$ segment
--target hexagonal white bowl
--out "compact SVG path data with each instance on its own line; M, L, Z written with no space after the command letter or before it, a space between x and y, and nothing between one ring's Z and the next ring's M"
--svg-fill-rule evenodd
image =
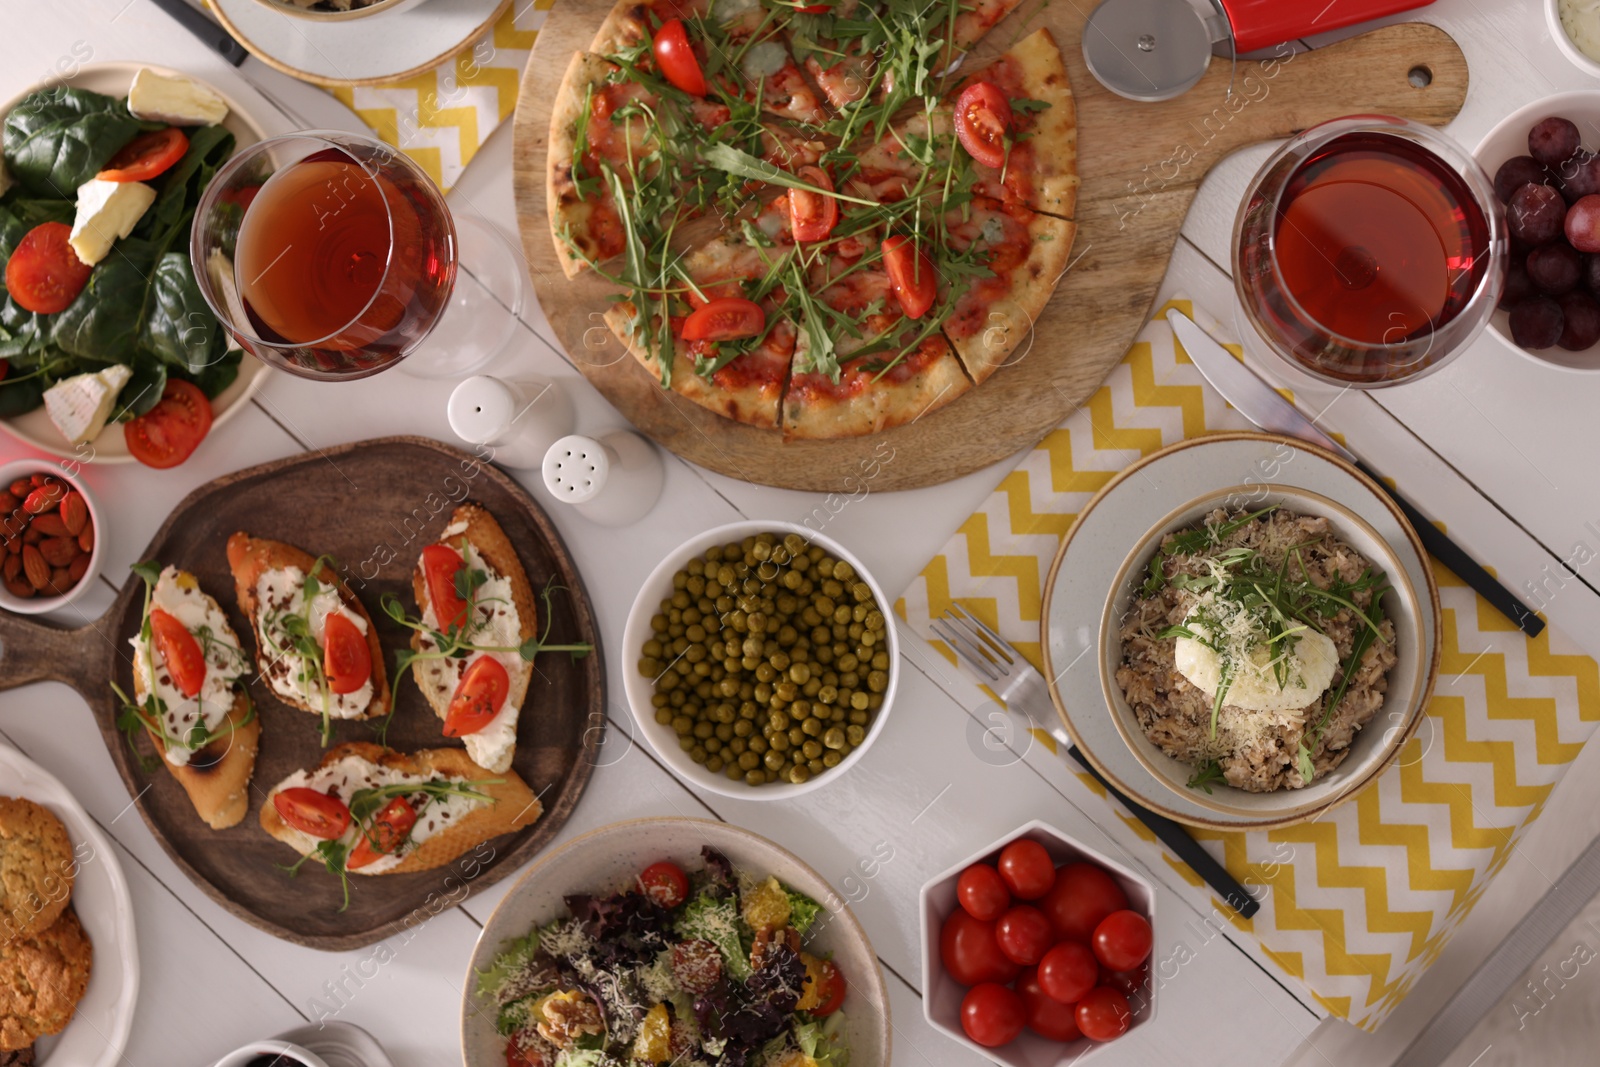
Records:
M856 556L837 541L800 524L775 520L751 520L722 525L689 539L667 555L643 582L625 623L622 658L625 693L638 730L658 756L679 778L714 793L746 800L772 801L790 799L838 780L856 764L881 734L894 702L901 670L898 635L892 611L892 601L871 573ZM887 649L890 659L889 682L865 740L836 766L802 784L770 783L755 788L696 763L680 748L675 732L655 720L652 680L641 675L636 667L643 645L651 634L650 622L662 599L672 594L674 574L691 560L711 548L765 532L783 535L794 533L850 565L868 585L887 622Z
M945 920L958 906L956 888L960 873L975 862L994 862L1006 844L1025 838L1042 844L1058 867L1067 862L1090 861L1104 868L1115 878L1128 897L1130 908L1143 914L1156 930L1155 887L1145 876L1044 822L1036 819L956 863L927 882L921 889L923 1008L928 1023L953 1040L1005 1067L1078 1067L1103 1050L1117 1048L1118 1040L1098 1044L1085 1038L1066 1043L1049 1040L1027 1030L1016 1040L1001 1048L986 1048L967 1037L960 1023L960 1006L967 990L946 973L939 957L940 932ZM1151 1024L1155 1015L1155 980L1153 967L1143 996L1129 999L1133 1014L1130 1029Z
M494 1012L476 998L477 972L488 969L507 941L525 936L533 926L545 924L563 914L566 894L606 891L627 885L648 864L667 858L691 870L701 868L700 847L709 845L726 855L734 867L764 878L769 875L820 903L827 912L806 935L807 951L833 958L850 984L843 1006L851 1067L889 1067L892 1031L888 994L875 952L863 927L827 879L794 854L753 832L715 820L672 817L631 820L610 824L580 836L540 857L502 900L485 925L474 948L463 986L462 1045L464 1067L504 1067L506 1042L494 1029Z

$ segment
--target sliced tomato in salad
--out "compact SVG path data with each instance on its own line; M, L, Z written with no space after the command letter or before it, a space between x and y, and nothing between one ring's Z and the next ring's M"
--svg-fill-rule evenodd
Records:
M326 617L324 636L324 670L331 692L342 695L358 691L371 679L372 667L370 648L365 635L355 623L343 614L333 613Z
M818 965L822 975L818 992L820 1003L810 1013L816 1017L826 1017L838 1011L843 1003L848 989L844 974L832 960L821 960Z
M723 297L709 301L686 317L683 324L682 336L685 341L723 341L758 336L765 328L765 313L757 303L741 297Z
M294 787L273 794L273 806L283 821L296 830L321 840L332 840L342 836L349 827L351 816L349 809L338 797L307 787Z
M646 867L638 878L645 894L659 906L670 909L681 905L687 898L689 887L688 878L682 869L670 861L661 861Z
M153 468L164 469L179 465L190 456L209 432L213 419L211 403L199 387L188 381L168 378L161 398L151 410L129 421L123 429L129 452L140 462Z
M449 705L442 733L447 737L461 737L481 731L494 719L504 705L509 693L510 679L505 667L496 659L488 655L480 655L465 671Z
M1013 127L1013 112L1009 100L1000 89L988 82L978 82L969 86L959 95L955 110L955 126L958 140L972 158L988 167L999 169L1004 165L1008 143Z
M68 243L72 227L60 222L46 222L35 227L22 237L6 264L5 275L6 289L20 307L36 314L54 314L64 310L72 303L87 284L92 268L82 262Z
M193 635L181 621L161 608L153 608L149 614L153 641L162 661L174 684L186 697L193 698L201 693L206 673L206 663L202 649Z
M145 182L161 175L183 158L188 148L188 139L181 129L169 127L162 130L144 134L131 141L116 153L96 176L100 180L114 182Z
M395 797L377 814L350 852L346 862L347 869L358 869L372 864L383 856L392 854L404 844L417 820L417 812L405 797Z
M456 576L463 564L463 556L447 544L434 543L424 548L421 557L425 588L439 626L446 629L463 626L466 620L467 602L459 595L455 584Z
M675 87L693 96L702 97L707 95L708 87L701 65L690 44L686 27L680 18L667 20L654 35L652 51L664 77Z

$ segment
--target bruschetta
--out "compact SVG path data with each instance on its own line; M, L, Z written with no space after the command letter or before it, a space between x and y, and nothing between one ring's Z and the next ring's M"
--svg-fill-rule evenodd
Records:
M474 502L459 505L439 541L424 548L413 575L414 594L422 614L423 628L413 633L412 646L420 654L412 667L420 689L443 723L443 735L462 740L471 759L486 770L500 772L510 768L515 748L519 717L532 673L532 665L516 651L537 634L537 606L534 593L515 550L492 514ZM441 656L433 633L453 635L464 655Z
M203 591L194 575L171 566L148 564L135 568L147 585L141 627L132 641L134 702L124 710L133 736L141 724L154 742L167 769L183 787L201 818L213 829L229 828L242 820L248 808L250 781L255 767L261 728L247 690L250 661L217 601Z
M238 603L254 630L259 670L273 692L282 702L323 717L325 743L331 733L331 720L370 719L386 714L390 707L390 692L376 626L364 606L325 558L319 559L294 546L237 532L227 541L227 556L235 580Z
M330 857L324 843L337 843L332 852L343 870L362 875L396 874L429 870L449 863L484 841L531 825L542 815L542 805L527 784L513 772L491 773L474 764L461 749L434 749L405 754L370 743L343 743L329 750L316 768L291 774L270 791L259 818L265 831L304 856Z

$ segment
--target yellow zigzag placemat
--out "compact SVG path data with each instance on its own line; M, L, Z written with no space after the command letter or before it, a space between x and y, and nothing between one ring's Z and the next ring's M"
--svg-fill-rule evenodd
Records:
M1393 767L1355 798L1312 823L1261 833L1193 831L1246 886L1271 886L1257 915L1247 922L1219 902L1188 867L1162 851L1162 858L1184 878L1203 913L1215 911L1258 940L1263 954L1300 982L1328 1012L1375 1030L1445 947L1600 720L1600 667L1552 629L1529 640L1451 573L1434 564L1442 602L1440 675L1424 721ZM1251 427L1218 396L1176 344L1162 309L1095 395L1028 454L926 567L896 606L902 617L954 665L954 657L928 626L956 600L999 631L1039 668L1039 630L1043 583L1065 530L1097 490L1132 461L1186 437ZM1111 808L1133 833L1159 849L1150 832L1112 801ZM1077 781L1103 798L1105 794L1085 773Z
M515 0L486 34L434 70L396 82L374 86L334 88L328 91L360 116L382 140L406 152L446 193L458 181L461 173L493 131L514 112L520 79L538 32L555 0Z

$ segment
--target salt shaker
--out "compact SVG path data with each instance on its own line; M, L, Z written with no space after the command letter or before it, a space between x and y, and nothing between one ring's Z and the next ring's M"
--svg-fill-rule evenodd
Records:
M552 443L571 433L575 419L572 402L561 387L548 379L533 377L502 379L489 376L476 376L464 380L453 390L448 403L448 417L453 431L467 443L491 447L494 461L509 468L531 469L540 467Z
M636 433L618 430L597 439L575 434L554 442L543 459L543 476L547 489L560 501L574 505L587 519L602 526L623 526L635 522L651 510L660 494L664 477L663 464L655 448Z

